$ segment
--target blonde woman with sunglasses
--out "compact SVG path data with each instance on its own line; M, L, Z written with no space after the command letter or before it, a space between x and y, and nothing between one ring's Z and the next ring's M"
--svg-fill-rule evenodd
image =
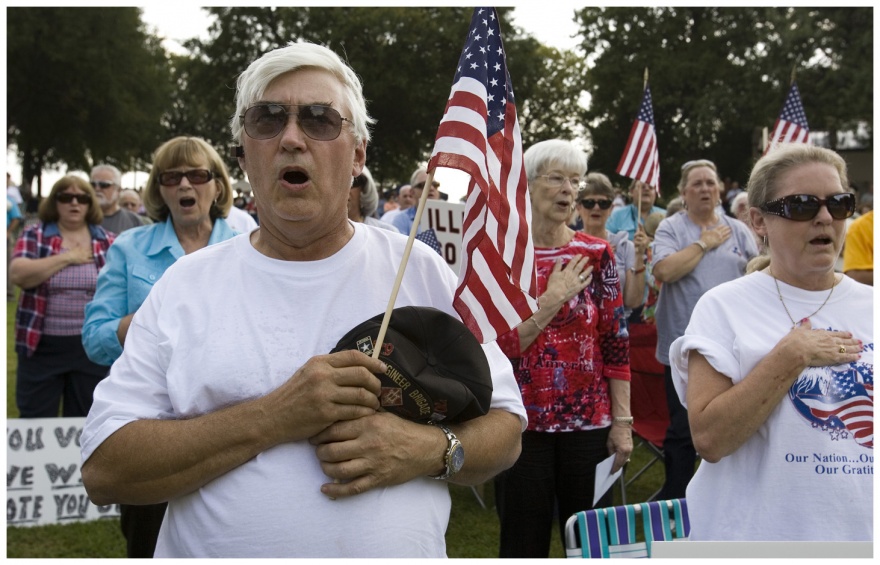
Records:
M105 255L115 237L100 226L103 216L94 191L87 181L75 176L65 176L54 184L49 194L39 205L39 222L25 229L17 242L9 268L11 282L21 288L16 316L16 350L18 357L16 381L16 402L21 418L45 418L86 416L92 403L94 388L107 373L107 364L95 364L87 357L81 342L84 307L94 294L98 272L105 264Z
M677 393L687 407L695 446L704 460L687 489L692 540L769 541L871 541L873 496L873 362L872 289L834 271L834 265L844 243L846 219L854 213L855 199L848 187L845 161L833 151L805 144L779 146L757 162L749 180L750 220L759 236L765 239L770 262L767 268L709 290L698 302L684 335L673 343L670 354Z
M169 267L182 257L231 238L238 233L225 222L233 200L231 185L224 163L214 148L201 138L180 136L165 142L156 150L143 198L144 206L155 223L126 230L117 239L108 254L107 265L98 278L94 300L86 306L82 341L91 360L110 366L121 355L132 320L153 287ZM121 528L127 542L127 557L152 557L166 505L161 503L150 505L121 505Z

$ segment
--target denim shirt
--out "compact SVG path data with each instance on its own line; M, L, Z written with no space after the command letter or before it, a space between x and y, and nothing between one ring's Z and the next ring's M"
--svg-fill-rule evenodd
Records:
M93 300L85 307L85 319L82 336L83 345L87 354L92 361L99 364L110 365L123 353L117 335L120 319L137 311L146 298L153 286L170 266L185 253L178 239L170 216L166 221L127 230L118 236L107 252L107 263L98 275L96 292ZM237 235L221 217L214 221L208 245L219 243Z

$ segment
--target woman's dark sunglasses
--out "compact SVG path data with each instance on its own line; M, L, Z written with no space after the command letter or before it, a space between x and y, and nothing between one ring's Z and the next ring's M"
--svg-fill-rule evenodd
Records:
M854 214L856 202L855 195L851 193L841 193L826 199L821 199L813 195L804 194L787 196L764 204L759 208L765 212L795 221L810 221L818 215L820 208L825 205L833 219L838 220L849 218Z
M337 110L329 106L317 104L306 105L260 104L249 108L240 117L247 135L254 139L263 140L274 138L286 127L290 115L294 114L298 125L309 138L320 141L328 141L336 139L340 134L343 120L351 122L350 118L343 118Z
M60 193L55 196L56 201L62 203L69 204L75 200L80 204L91 205L92 198L87 194Z
M158 177L159 184L166 186L175 186L179 184L184 176L193 185L206 183L213 179L213 172L203 169L195 169L184 172L178 171L168 171L160 173Z
M589 198L580 200L580 204L586 209L592 209L596 203L598 204L600 209L605 210L609 209L613 203L611 200L604 199L600 200Z

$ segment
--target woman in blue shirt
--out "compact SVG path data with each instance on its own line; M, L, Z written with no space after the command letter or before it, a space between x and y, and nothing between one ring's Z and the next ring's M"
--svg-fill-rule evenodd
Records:
M134 315L164 271L180 257L237 235L225 221L233 200L231 185L225 165L216 150L203 140L195 137L175 137L157 148L144 196L144 206L155 223L128 230L119 235L108 251L106 265L99 274L94 299L86 306L82 340L89 359L103 365L110 365L121 355L129 326ZM127 541L128 557L152 557L166 504L139 506L121 505L121 526Z
M606 224L606 229L613 234L622 231L627 231L630 241L634 241L637 226L643 225L646 218L652 213L665 211L664 209L654 205L657 197L657 191L649 185L637 180L633 180L628 190L633 203L622 207L612 212Z

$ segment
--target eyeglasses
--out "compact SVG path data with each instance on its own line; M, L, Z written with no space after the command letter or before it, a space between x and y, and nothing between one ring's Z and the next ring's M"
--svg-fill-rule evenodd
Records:
M185 176L190 183L194 185L207 183L213 179L214 174L210 171L203 169L195 169L184 172L178 171L168 171L160 173L158 177L159 184L165 186L174 186L180 184L181 180Z
M340 134L343 121L353 122L349 119L342 117L338 111L330 106L318 104L303 105L271 104L259 104L249 108L240 117L247 135L254 139L261 140L271 139L278 135L287 125L290 115L294 113L298 125L309 138L320 141L328 141L336 139Z
M697 166L707 166L711 168L716 169L716 165L712 161L704 159L698 160L692 160L685 163L680 167L683 172L685 169Z
M93 188L98 189L106 189L116 185L116 183L108 181L90 181L89 183Z
M91 197L87 194L60 193L55 196L56 201L61 203L68 204L72 203L75 199L78 204L90 205L92 201Z
M412 188L420 190L424 189L426 182L422 181L424 182L417 183L414 185L412 185ZM432 181L432 185L435 189L440 187L440 183L437 181Z
M787 196L764 204L759 208L765 212L795 221L810 221L818 215L820 208L824 205L833 219L838 220L849 218L854 214L856 201L855 196L851 193L840 193L825 199L821 199L813 195L804 194Z
M579 201L582 206L586 209L592 209L598 203L600 210L607 210L612 206L613 202L607 199L599 199L587 198Z
M567 180L572 188L579 189L583 187L580 177L574 177L568 178L560 174L554 173L546 175L539 175L538 178L544 179L548 187L555 188L562 187Z

